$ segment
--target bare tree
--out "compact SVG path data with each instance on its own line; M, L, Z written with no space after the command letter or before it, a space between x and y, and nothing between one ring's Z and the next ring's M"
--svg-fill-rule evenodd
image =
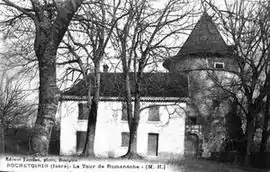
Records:
M270 23L269 16L269 3L266 1L243 1L239 0L232 3L225 1L226 9L224 10L219 9L209 2L205 1L217 14L225 31L232 40L235 47L235 53L241 58L238 58L238 65L239 69L238 76L239 77L238 82L233 84L240 86L239 92L236 94L225 88L218 82L215 84L228 93L233 97L243 113L246 122L245 125L245 136L246 144L245 159L247 164L249 164L254 135L257 128L257 117L263 108L262 105L269 93L270 77L269 63L270 59L269 52L270 43L269 36ZM265 111L266 115L270 112ZM241 101L244 100L244 103Z
M83 0L47 1L32 0L25 2L15 2L8 0L2 0L1 5L4 10L5 16L2 22L3 29L6 33L6 37L12 37L11 33L18 32L21 30L16 23L22 20L30 23L27 25L31 28L35 28L35 40L33 44L34 50L38 61L39 73L39 101L38 114L34 130L31 141L33 153L41 155L47 155L48 151L50 136L55 120L55 114L57 109L58 99L57 95L58 91L56 85L56 56L58 47L66 31L73 16L81 5ZM24 36L28 32L23 32L19 34Z
M124 98L127 104L128 123L130 131L130 136L128 152L124 157L131 158L136 158L140 157L137 153L137 130L140 118L141 85L146 67L152 64L157 64L157 62L162 61L165 56L172 52L176 47L172 46L174 38L178 36L189 26L184 24L191 14L193 6L187 2L181 1L169 0L163 8L157 9L153 7L154 2L142 0L142 1L124 1L125 10L129 13L126 17L118 23L114 34L113 45L121 61L123 74L124 90L125 93ZM134 95L134 112L132 109L132 98ZM134 93L131 92L133 87L134 89ZM170 44L166 41L171 40ZM130 82L131 78L134 82ZM185 10L178 10L183 9Z
M5 136L5 130L8 128L16 126L16 124L19 120L20 124L25 124L31 117L34 113L35 111L34 104L27 103L25 99L27 96L20 87L21 87L21 84L17 82L12 78L9 78L3 74L1 77L1 81L0 86L1 86L0 95L0 134L1 140L0 145L0 153L4 153L5 139L4 134Z
M106 52L109 48L110 39L117 22L127 14L123 13L118 14L120 7L121 1L115 1L111 2L103 0L101 1L94 1L90 3L85 3L79 12L74 18L68 31L67 37L63 41L61 49L64 50L63 55L66 57L57 64L61 65L65 65L68 67L63 77L69 77L75 73L77 73L79 78L83 80L88 92L87 97L87 103L89 111L87 134L86 141L82 155L87 156L94 156L94 146L97 112L100 94L100 68L101 62L106 56ZM65 50L69 50L67 55Z

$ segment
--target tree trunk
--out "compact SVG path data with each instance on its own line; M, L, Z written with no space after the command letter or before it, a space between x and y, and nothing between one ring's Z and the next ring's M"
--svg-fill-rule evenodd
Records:
M137 130L139 122L138 119L134 118L132 118L129 126L130 130L130 136L128 149L127 153L123 156L123 158L134 159L139 159L142 157L138 155L137 150Z
M93 113L90 114L89 122L88 123L89 131L88 136L89 138L87 146L88 146L86 152L88 153L85 155L90 156L94 157L95 156L94 151L95 134L96 129L97 113L97 102L94 100L93 99L91 106L91 110L89 110Z
M5 138L4 135L5 137L4 132L4 124L2 119L0 116L0 156L5 154Z
M96 123L97 109L97 105L95 101L93 100L92 99L91 106L91 107L88 118L87 133L85 145L82 154L82 156L94 157L95 156L94 151L94 141L95 135Z
M142 78L138 77L137 78L135 85L135 103L134 114L129 120L130 137L128 150L126 155L122 156L129 159L141 159L142 157L138 154L137 149L137 132L140 120L140 79ZM130 99L131 97L131 91L130 82L126 83L126 84L129 89L130 92L129 93ZM125 81L129 81L129 78L125 78L128 79ZM136 73L133 74L136 75ZM136 78L136 76L133 77Z
M126 154L122 156L122 158L135 159L141 158L140 157L137 152L137 130L139 122L138 112L136 112L136 102L135 105L135 109L133 114L132 105L132 101L131 88L129 76L129 72L126 72L129 70L123 70L125 71L124 75L125 89L125 99L127 103L128 124L129 126L130 133L128 149Z
M57 96L56 77L56 53L57 47L52 46L55 44L51 43L51 45L44 45L45 52L40 56L38 56L39 62L39 77L40 81L39 92L39 99L38 114L35 125L32 135L31 144L32 152L37 155L41 155L44 156L48 154L49 145L51 133L55 120L55 115L57 110L58 100Z
M250 113L247 118L247 123L245 136L246 138L246 148L245 161L245 165L250 166L251 149L252 148L254 133L255 124L253 123L255 122L253 117L251 116L254 114Z
M89 134L90 136L91 120L92 120L91 117L94 112L94 108L95 108L93 105L91 90L91 86L92 84L90 79L89 82L86 74L85 77L85 86L88 87L87 102L87 106L89 110L87 125L87 127L86 138L85 143L81 156L88 156L89 142L90 137ZM94 153L93 151L92 153Z
M138 154L137 149L137 132L139 124L140 118L140 111L139 113L140 107L140 99L138 93L135 97L135 102L134 115L131 121L130 130L130 136L129 147L128 151L127 156L129 159L141 159L141 156Z
M268 125L269 121L269 117L270 113L269 115L270 101L270 95L267 95L267 99L265 104L264 117L263 129L261 141L260 148L260 153L266 152L265 151L266 147L268 138L269 138Z
M39 1L33 1L34 8L36 17L33 17L35 23L36 31L35 43L34 44L35 53L38 59L39 69L39 100L38 113L33 132L31 138L31 151L35 154L44 156L48 154L50 138L52 130L55 120L55 115L57 110L58 100L57 94L58 90L56 84L56 56L58 47L66 31L71 20L75 13L82 4L83 0L66 0L65 5L59 8L59 12L56 17L54 23L45 13L44 8Z
M82 156L94 157L95 156L94 151L95 133L96 130L97 114L99 100L100 86L100 66L99 62L95 65L94 82L94 93L91 105L91 107L88 119L87 133L85 145L82 154ZM88 93L88 99L91 99L91 93Z
M122 158L135 159L141 159L141 157L142 156L138 155L137 150L137 130L139 123L139 119L134 117L132 117L129 121L130 136L129 141L128 149L126 154L122 156Z

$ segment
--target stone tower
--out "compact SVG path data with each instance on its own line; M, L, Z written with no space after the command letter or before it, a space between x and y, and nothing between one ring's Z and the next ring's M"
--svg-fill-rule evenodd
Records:
M216 81L221 84L227 84L237 77L235 74L238 69L236 58L233 54L233 50L232 46L227 46L211 17L205 12L204 12L180 50L177 55L166 59L163 66L169 70L169 72L183 73L189 75L189 95L191 99L188 108L188 115L194 125L196 125L197 117L203 116L209 118L215 118L222 117L230 111L230 103L226 97L226 93L216 86ZM201 130L196 132L197 136L200 135ZM187 131L192 132L188 128Z

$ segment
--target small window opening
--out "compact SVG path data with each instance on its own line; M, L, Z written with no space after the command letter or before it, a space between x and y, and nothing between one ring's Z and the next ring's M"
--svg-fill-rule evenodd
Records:
M214 65L215 68L218 69L223 69L224 67L224 63L222 62L215 62Z

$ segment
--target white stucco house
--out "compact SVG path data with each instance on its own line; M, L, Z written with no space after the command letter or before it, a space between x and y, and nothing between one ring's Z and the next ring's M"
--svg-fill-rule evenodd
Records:
M138 137L137 150L140 155L147 158L171 158L175 159L182 158L184 151L185 123L186 111L188 92L188 85L187 78L180 74L164 73L145 73L142 85L142 95L141 108L143 109L140 114L141 119L138 128ZM126 113L126 106L123 97L124 84L121 81L123 73L113 73L103 72L101 75L101 96L98 110L94 148L96 156L101 157L118 157L125 154L128 148L129 130ZM60 155L74 155L79 154L82 150L86 136L87 124L87 117L86 98L87 88L84 88L82 80L73 87L62 94L61 99L60 108L58 112L61 119L60 143ZM131 78L131 85L135 84Z

